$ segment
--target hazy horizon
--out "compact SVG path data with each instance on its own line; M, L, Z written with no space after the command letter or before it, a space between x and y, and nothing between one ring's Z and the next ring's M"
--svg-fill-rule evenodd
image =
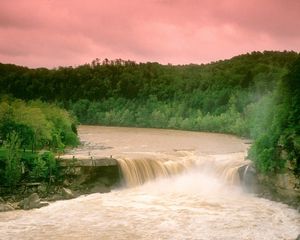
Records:
M74 68L88 64L92 64L94 60L98 60L101 65L105 59L112 61L120 60L127 61L132 61L138 64L155 63L157 63L161 65L169 65L176 66L197 65L207 65L222 61L229 61L233 58L245 55L254 53L255 52L259 52L263 54L265 52L276 52L276 50L265 50L263 51L256 51L243 53L227 58L221 59L217 59L209 62L199 63L194 63L194 62L178 64L168 63L162 63L158 61L146 61L148 60L142 61L136 61L133 59L123 59L119 58L111 59L105 58L105 57L100 59L100 58L91 59L89 62L79 63L81 64L65 65L60 65L48 67L46 66L27 66L25 65L8 62L0 62L0 64L13 64L17 66L26 67L30 69L32 69L45 68L50 70L59 68L60 67L72 67ZM294 52L298 54L300 54L300 52L291 50L290 51L284 50L278 52Z

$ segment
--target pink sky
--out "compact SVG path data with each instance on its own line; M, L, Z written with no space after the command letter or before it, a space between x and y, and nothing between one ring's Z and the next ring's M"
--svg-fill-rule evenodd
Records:
M33 67L51 67L75 65L89 63L96 58L102 59L107 58L112 59L119 58L140 61L156 61L162 63L182 64L189 63L203 63L228 58L240 54L253 51L274 50L289 50L300 51L300 0L117 0L0 0L0 63L11 63Z

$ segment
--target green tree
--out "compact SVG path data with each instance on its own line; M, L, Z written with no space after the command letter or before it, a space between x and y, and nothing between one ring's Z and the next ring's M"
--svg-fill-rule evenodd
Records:
M7 152L6 158L5 171L4 173L5 177L6 184L11 188L11 190L16 187L17 183L20 181L22 172L22 168L20 158L20 146L21 144L20 139L17 133L13 131L14 132L10 133L5 144L5 148Z

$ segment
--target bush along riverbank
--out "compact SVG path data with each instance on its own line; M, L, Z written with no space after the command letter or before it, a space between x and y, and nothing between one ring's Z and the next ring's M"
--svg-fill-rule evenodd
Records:
M66 111L54 105L36 101L27 102L9 97L3 97L0 102L0 186L1 202L19 200L30 193L31 189L37 187L39 192L43 195L51 190L53 186L60 182L62 178L60 167L55 158L55 154L62 151L69 146L77 146L79 142L76 131L76 123L73 117ZM3 204L2 209L9 209L8 205ZM38 202L37 196L33 196L34 201Z

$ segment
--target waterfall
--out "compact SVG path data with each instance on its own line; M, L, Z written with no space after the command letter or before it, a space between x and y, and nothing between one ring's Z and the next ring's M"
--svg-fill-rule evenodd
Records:
M236 153L234 154L201 156L189 155L184 157L168 158L151 157L129 158L121 158L117 159L123 178L127 187L139 186L153 179L170 177L176 175L189 171L197 171L216 176L231 184L239 184L240 180L238 169L250 163L244 159L244 155L240 153Z
M121 172L125 181L126 186L130 187L134 186L141 185L146 182L152 180L162 177L167 177L181 173L195 165L195 161L186 159L182 161L175 161L159 159L151 158L128 159L122 158L124 159L117 159L119 165L121 170Z

